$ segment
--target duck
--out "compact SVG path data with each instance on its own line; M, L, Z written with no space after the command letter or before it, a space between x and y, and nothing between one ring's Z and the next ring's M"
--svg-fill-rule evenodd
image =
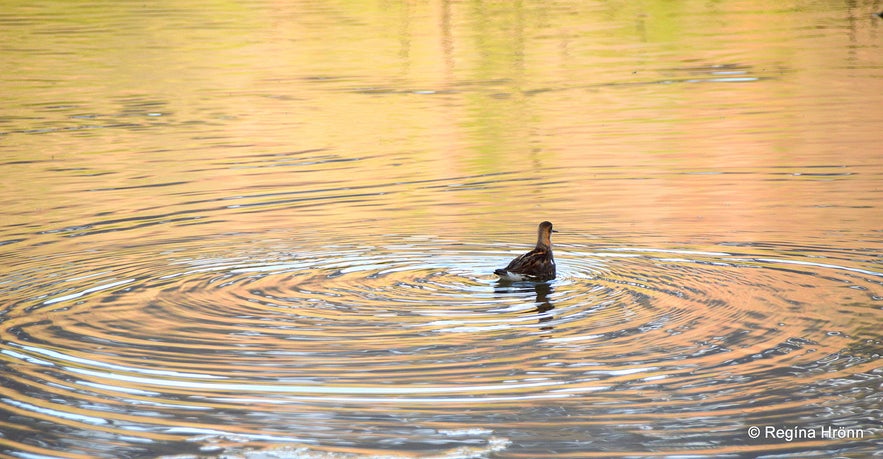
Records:
M504 268L497 269L493 272L503 280L512 281L547 281L556 278L556 267L551 246L551 232L558 232L553 229L552 222L544 221L538 225L536 245L534 249L514 259Z

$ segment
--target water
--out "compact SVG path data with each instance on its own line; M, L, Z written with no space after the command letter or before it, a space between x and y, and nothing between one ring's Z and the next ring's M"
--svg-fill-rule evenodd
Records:
M865 457L881 451L881 325L883 298L880 126L883 103L880 5L873 2L768 4L764 3L417 2L255 2L188 5L114 2L13 4L0 13L2 207L0 214L0 455L18 458L392 458L683 457ZM499 284L491 272L531 247L537 222L548 219L561 231L553 238L559 277L545 284Z

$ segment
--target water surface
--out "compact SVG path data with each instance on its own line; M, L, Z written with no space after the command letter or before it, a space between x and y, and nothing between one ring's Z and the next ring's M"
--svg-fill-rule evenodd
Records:
M433 2L254 2L188 5L121 2L13 4L0 13L3 109L0 113L0 260L0 455L19 458L297 458L757 457L864 457L881 450L881 326L883 299L880 126L883 103L880 6L872 2L785 3ZM500 284L491 273L530 247L538 221L553 220L559 278L544 284Z

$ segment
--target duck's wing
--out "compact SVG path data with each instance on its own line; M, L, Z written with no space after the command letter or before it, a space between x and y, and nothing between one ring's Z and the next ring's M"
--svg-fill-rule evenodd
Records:
M535 249L517 257L510 262L505 269L507 271L519 273L526 271L526 268L535 264L537 260L542 259L543 251Z
M526 276L522 276L521 268L525 262L524 260L532 256L536 250L521 255L512 260L505 268L496 269L494 272L498 276L509 279L522 279Z
M506 268L495 270L495 274L505 277L511 277L516 274L525 278L548 279L555 277L555 268L548 251L540 249L535 249L512 260Z

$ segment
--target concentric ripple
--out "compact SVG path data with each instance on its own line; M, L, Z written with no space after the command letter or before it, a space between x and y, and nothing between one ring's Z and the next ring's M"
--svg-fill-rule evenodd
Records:
M841 440L851 448L869 448L880 427L860 413L879 412L881 273L832 250L821 259L795 255L779 246L716 246L714 250L645 248L572 243L558 248L559 279L548 283L500 283L489 273L517 253L507 248L424 237L406 237L389 245L326 244L311 250L285 250L285 243L243 243L198 250L184 242L152 256L139 246L113 259L100 253L26 267L4 285L5 296L15 298L3 317L2 366L6 444L37 455L124 457L192 452L260 457L273 452L298 457L325 454L375 455L397 449L424 451L433 457L541 457L551 443L559 454L632 450L635 454L690 450L699 454L744 453L756 448L794 448L794 444L745 441L748 425L782 425L802 418L808 423L861 428L868 438ZM54 425L39 443L30 442L28 432ZM31 276L27 269L42 270L43 276ZM720 445L744 445L737 452Z

